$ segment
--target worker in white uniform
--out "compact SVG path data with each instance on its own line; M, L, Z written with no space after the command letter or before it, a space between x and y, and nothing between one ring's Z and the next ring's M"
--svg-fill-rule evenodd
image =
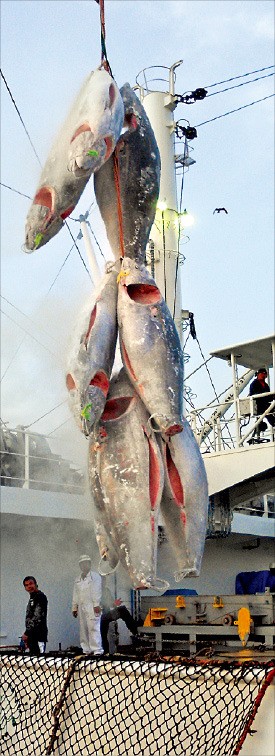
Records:
M91 558L87 555L82 555L79 561L81 573L76 579L74 585L72 605L72 615L79 618L80 628L80 644L84 654L90 654L99 655L103 653L100 628L100 624L101 606L100 606L102 590L102 579L98 573L91 571Z

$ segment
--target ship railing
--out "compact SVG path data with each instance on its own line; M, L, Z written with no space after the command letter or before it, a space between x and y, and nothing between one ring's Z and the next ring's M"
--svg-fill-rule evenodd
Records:
M139 89L142 97L153 92L163 92L174 96L175 90L175 85L176 77L175 70L184 61L179 60L170 67L164 66L150 66L140 71L136 77L136 85L133 89Z
M243 448L245 444L267 443L275 440L275 427L268 424L268 415L275 417L275 402L273 393L267 392L268 393L253 396L246 399L237 399L237 411L229 418L224 418L224 405L217 403L192 409L187 416L197 441L201 449L202 453L221 452L225 452L230 449ZM256 399L258 398L269 397L273 399L265 412L260 415L256 413ZM233 400L227 402L226 412L235 404ZM265 418L267 418L267 426L263 432L262 428ZM205 419L205 413L209 415L209 411L212 411L211 418ZM244 410L244 402L247 404Z
M45 437L38 434L24 432L20 429L14 429L2 434L0 454L1 458L1 486L18 487L26 489L31 489L58 492L83 496L85 488L85 479L82 471L70 461L63 458L59 455L52 453ZM33 440L46 446L46 451L40 454L38 450L33 454L30 447ZM50 452L47 453L47 446Z

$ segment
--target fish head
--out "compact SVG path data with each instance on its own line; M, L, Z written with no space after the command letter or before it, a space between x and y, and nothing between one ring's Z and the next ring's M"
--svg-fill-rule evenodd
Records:
M102 370L94 374L90 381L89 385L83 390L80 386L81 381L79 376L77 377L69 372L66 377L66 384L69 394L69 403L73 414L79 427L85 436L89 436L95 423L100 419L104 409L109 387L109 380L105 372Z
M125 257L122 261L119 276L119 283L125 295L130 299L138 304L149 305L153 307L162 301L162 295L157 286L155 281L149 273L145 265L139 264L131 258Z
M55 190L51 187L47 186L42 186L36 194L27 216L25 230L25 251L31 252L41 247L57 234L62 227L65 220L74 209L73 205L69 206L61 215L57 209L57 198Z
M91 74L89 87L87 89L87 96L79 115L78 124L73 133L70 142L68 170L73 172L76 177L81 176L85 173L95 173L109 158L114 150L120 134L124 118L124 107L120 92L115 81L105 69L99 68ZM83 121L84 112L86 116Z

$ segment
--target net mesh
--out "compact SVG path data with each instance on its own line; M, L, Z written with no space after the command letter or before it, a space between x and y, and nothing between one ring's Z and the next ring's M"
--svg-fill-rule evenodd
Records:
M47 754L74 756L108 756L169 756L222 756L237 754L250 727L261 699L275 672L274 662L222 662L194 659L152 658L138 659L122 657L104 657L100 658L47 655L36 657L1 652L1 719L2 755L7 756L43 756Z

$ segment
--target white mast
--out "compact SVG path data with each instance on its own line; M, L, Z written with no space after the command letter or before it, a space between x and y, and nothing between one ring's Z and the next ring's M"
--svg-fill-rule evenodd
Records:
M183 61L178 61L169 69L169 83L162 79L167 91L152 91L151 82L147 83L146 74L148 70L143 72L146 87L138 85L141 100L153 128L160 153L161 161L161 172L159 200L156 212L155 221L151 231L147 254L148 267L153 262L153 274L157 284L166 300L167 304L174 319L181 339L182 339L182 326L180 273L178 269L179 241L179 221L175 167L175 141L174 137L175 127L173 112L177 104L174 95L175 70Z

